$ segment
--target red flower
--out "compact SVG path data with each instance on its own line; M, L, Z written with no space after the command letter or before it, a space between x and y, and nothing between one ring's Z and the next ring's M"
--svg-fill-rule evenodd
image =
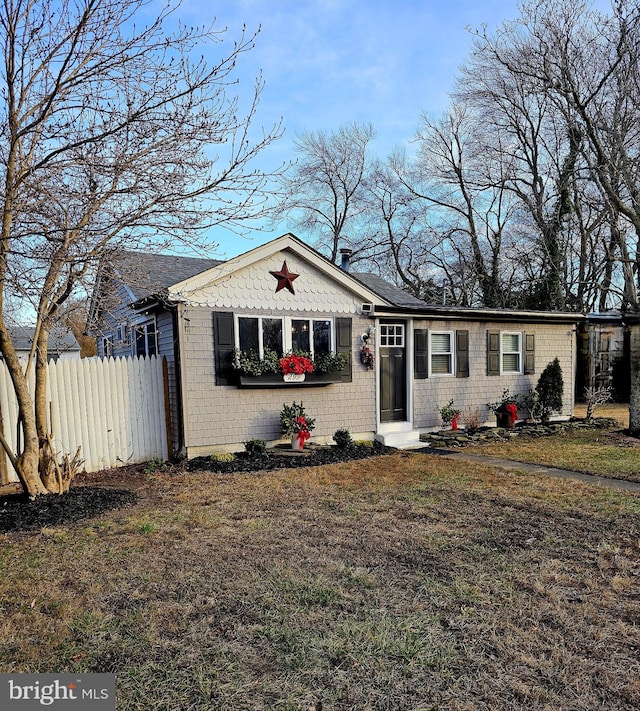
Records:
M508 403L505 407L506 410L509 415L514 421L517 420L518 416L517 409L516 405L512 403Z
M279 363L282 370L283 374L297 374L312 373L314 369L313 363L306 357L292 354L289 354L280 359Z

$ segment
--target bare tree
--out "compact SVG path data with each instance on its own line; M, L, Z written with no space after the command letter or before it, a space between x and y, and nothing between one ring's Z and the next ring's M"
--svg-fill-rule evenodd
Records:
M407 157L403 150L398 150L384 163L376 161L373 165L366 188L367 211L371 242L376 244L377 248L369 250L368 262L375 264L378 272L414 296L429 302L440 299L438 283L443 281L438 269L438 257L437 253L440 237L431 230L425 205L405 186L397 175L406 173Z
M523 4L521 18L495 37L482 39L482 49L537 94L550 99L564 122L583 143L583 152L591 178L597 182L607 207L607 217L610 228L609 258L618 260L623 286L622 304L630 309L633 320L639 322L638 281L640 274L640 95L640 8L634 0L617 0L609 17L594 11L591 3L571 0L539 0ZM632 355L630 431L640 434L640 323L635 323L632 332Z
M0 433L0 441L28 494L39 495L55 490L52 456L47 447L45 381L48 333L60 307L90 275L105 248L151 244L157 249L168 241L183 240L193 247L204 246L207 228L220 224L235 229L267 208L271 177L253 169L252 160L280 134L279 124L253 139L251 131L263 82L258 78L244 112L233 88L235 63L253 47L254 36L243 33L231 47L216 51L225 34L211 27L167 29L174 9L167 4L156 20L140 29L136 23L138 11L149 6L144 0L6 0L0 6L0 41L2 45L2 71L0 128L3 208L0 238L0 350L9 370L18 403L23 436L21 451L14 451ZM32 305L36 326L32 357L25 368L18 359L6 320L12 299L17 297ZM26 374L35 367L35 397L29 393ZM203 52L218 53L219 58L209 63Z
M353 249L355 253L360 251L362 243L347 231L350 227L356 228L358 219L364 212L363 192L368 166L368 148L375 135L373 127L369 124L360 125L354 122L330 133L321 130L302 134L294 141L299 160L282 180L285 196L279 208L278 217L286 214L292 217L298 226L318 235L318 247L327 253L330 259L335 262L341 246Z
M486 157L474 133L479 130L474 117L461 103L453 107L437 122L424 115L417 136L418 154L412 165L395 162L395 170L400 181L428 215L431 230L438 235L432 254L439 270L444 274L456 301L465 305L480 304L492 307L509 306L509 293L504 289L510 268L506 252L509 241L505 236L505 226L513 214L513 199L504 187L504 179L495 172L488 176Z

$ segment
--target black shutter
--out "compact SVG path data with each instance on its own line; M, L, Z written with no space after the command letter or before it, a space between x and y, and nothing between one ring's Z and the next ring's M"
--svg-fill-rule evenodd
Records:
M500 375L500 331L487 331L487 375L492 376Z
M215 367L215 379L216 385L228 385L235 384L235 374L232 365L233 352L235 347L234 328L234 322L233 313L229 312L213 312L214 351Z
M455 335L456 339L456 370L455 375L459 378L464 378L469 377L469 330L457 330Z
M414 377L418 379L428 378L428 329L414 329Z
M525 342L524 353L524 374L533 374L535 371L535 334L525 334L524 337Z
M335 319L336 335L336 353L342 353L346 356L347 360L346 364L341 374L341 382L352 382L352 319L347 317L339 317Z

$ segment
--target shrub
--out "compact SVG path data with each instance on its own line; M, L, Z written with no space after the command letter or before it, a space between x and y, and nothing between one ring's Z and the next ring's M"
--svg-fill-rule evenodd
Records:
M443 422L446 425L450 424L456 418L462 413L458 408L454 407L454 402L452 398L448 404L441 407L439 411Z
M530 390L527 392L518 394L517 399L517 406L522 409L528 411L530 420L536 421L540 418L541 412L540 396L536 390Z
M340 428L333 434L333 439L337 447L342 449L347 448L353 445L353 441L350 433L348 429L344 428Z
M373 440L356 440L352 443L358 447L364 447L373 448L375 444Z
M164 459L160 458L156 458L147 462L144 469L144 474L149 474L153 473L157 471L163 471L166 467L166 463Z
M563 394L564 386L561 366L557 357L552 362L547 365L541 374L535 389L539 396L539 401L541 417L543 421L547 421L551 413L555 411L559 412L562 408L563 404Z
M482 427L483 421L479 409L468 407L465 411L463 418L465 425L465 431L471 434L477 432Z
M231 462L235 460L235 455L230 452L215 452L209 456L212 462Z
M601 388L591 387L585 387L584 392L586 406L586 419L589 423L593 419L595 412L597 406L611 401L612 397L612 391L611 387L606 386Z
M245 450L250 457L265 457L268 455L266 441L258 438L255 438L244 442Z

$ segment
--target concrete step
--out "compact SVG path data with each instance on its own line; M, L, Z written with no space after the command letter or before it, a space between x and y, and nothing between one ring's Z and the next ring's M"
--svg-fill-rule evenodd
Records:
M376 435L376 439L382 442L384 445L400 449L405 449L418 448L427 446L427 443L420 441L420 432L417 430L409 430L409 431L380 434Z

